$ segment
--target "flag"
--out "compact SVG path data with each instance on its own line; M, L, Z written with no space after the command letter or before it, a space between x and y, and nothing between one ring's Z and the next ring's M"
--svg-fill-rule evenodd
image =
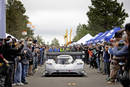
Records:
M65 44L66 46L68 43L68 30L66 28L66 32L64 36Z
M67 37L66 33L64 36L64 39L68 38Z
M66 34L65 32L64 38L68 38L68 30L66 28Z
M72 33L72 29L71 27L70 33L70 37L69 40L70 38L69 42L71 43L71 37Z
M30 28L32 25L31 21L30 23L29 21L27 24L27 28L28 26Z
M35 28L35 26L33 24L31 29L34 30Z
M6 38L6 9L5 0L0 0L0 38Z

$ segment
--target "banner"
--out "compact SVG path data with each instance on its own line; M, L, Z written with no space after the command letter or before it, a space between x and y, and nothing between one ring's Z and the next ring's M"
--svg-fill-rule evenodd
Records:
M5 0L0 0L0 38L6 38L6 7Z

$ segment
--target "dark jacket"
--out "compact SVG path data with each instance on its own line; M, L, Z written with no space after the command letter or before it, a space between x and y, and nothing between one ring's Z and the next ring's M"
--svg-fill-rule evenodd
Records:
M27 48L25 48L27 49L23 49L21 54L23 55L21 55L22 59L21 62L24 64L29 64L29 60L32 60L33 56L32 58L32 52ZM26 50L28 52L24 53L25 50Z
M128 46L126 46L122 47L119 51L118 48L119 47L114 47L113 52L112 51L113 55L120 57L123 56L128 56Z
M22 45L20 48L16 49L18 48L13 48L7 44L5 46L4 44L4 49L3 56L9 61L13 61L14 63L14 58L15 60L16 56L20 56L21 54L21 50L22 50L24 46Z
M105 50L104 55L103 59L104 57L104 62L106 62L107 63L111 61L109 61L110 57L110 53L109 55L108 51L106 51Z
M118 47L114 47L113 52L112 50L113 55L120 57L125 56L127 60L127 65L130 69L130 46L124 46L122 49L118 50Z

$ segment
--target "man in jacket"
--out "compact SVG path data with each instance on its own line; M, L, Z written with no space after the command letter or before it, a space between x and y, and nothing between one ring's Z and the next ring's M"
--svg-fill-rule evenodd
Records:
M13 47L12 42L13 44L13 41L11 37L12 36L8 36L6 40L3 49L4 47L3 51L3 55L6 60L10 62L9 63L10 66L8 70L9 72L6 76L5 83L5 87L12 87L13 76L14 68L14 60L16 57L17 56L22 55L20 53L24 45L22 43L21 46L19 48Z
M110 72L110 63L109 58L110 60L110 55L108 51L108 46L105 47L104 57L103 55L104 63L104 68L105 74L109 75L108 76L109 78Z
M22 83L27 84L29 83L26 81L26 77L28 74L29 65L29 61L32 61L33 60L32 57L33 59L32 55L32 51L28 48L29 46L28 44L26 48L25 46L22 51L22 57L21 55L22 59L21 61L22 65Z
M123 47L119 50L118 49L119 45L118 41L116 44L115 42L115 46L113 50L113 55L118 56L120 57L125 56L127 61L126 66L126 70L129 74L128 78L121 80L121 82L123 86L124 87L130 87L130 23L128 23L127 25L126 23L125 29L127 36L126 37L125 46Z

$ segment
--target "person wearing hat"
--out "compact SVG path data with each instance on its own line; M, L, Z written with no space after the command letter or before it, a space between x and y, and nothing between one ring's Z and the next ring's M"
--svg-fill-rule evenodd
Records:
M113 49L113 55L120 57L125 56L126 61L127 61L125 66L125 70L124 71L126 72L124 76L123 74L123 79L120 79L120 81L123 86L124 87L130 87L130 23L129 23L125 25L125 29L126 35L124 35L123 39L125 36L125 45L119 50L118 51L119 43L120 42L116 42L114 45L115 47Z
M9 65L10 66L8 70L10 72L6 75L5 82L5 86L3 87L12 87L13 76L14 68L14 64L16 63L14 63L16 56L19 56L21 51L22 50L24 46L23 43L21 44L19 48L17 48L14 46L13 45L13 41L11 36L8 36L5 40L5 44L3 46L3 57L8 61Z

